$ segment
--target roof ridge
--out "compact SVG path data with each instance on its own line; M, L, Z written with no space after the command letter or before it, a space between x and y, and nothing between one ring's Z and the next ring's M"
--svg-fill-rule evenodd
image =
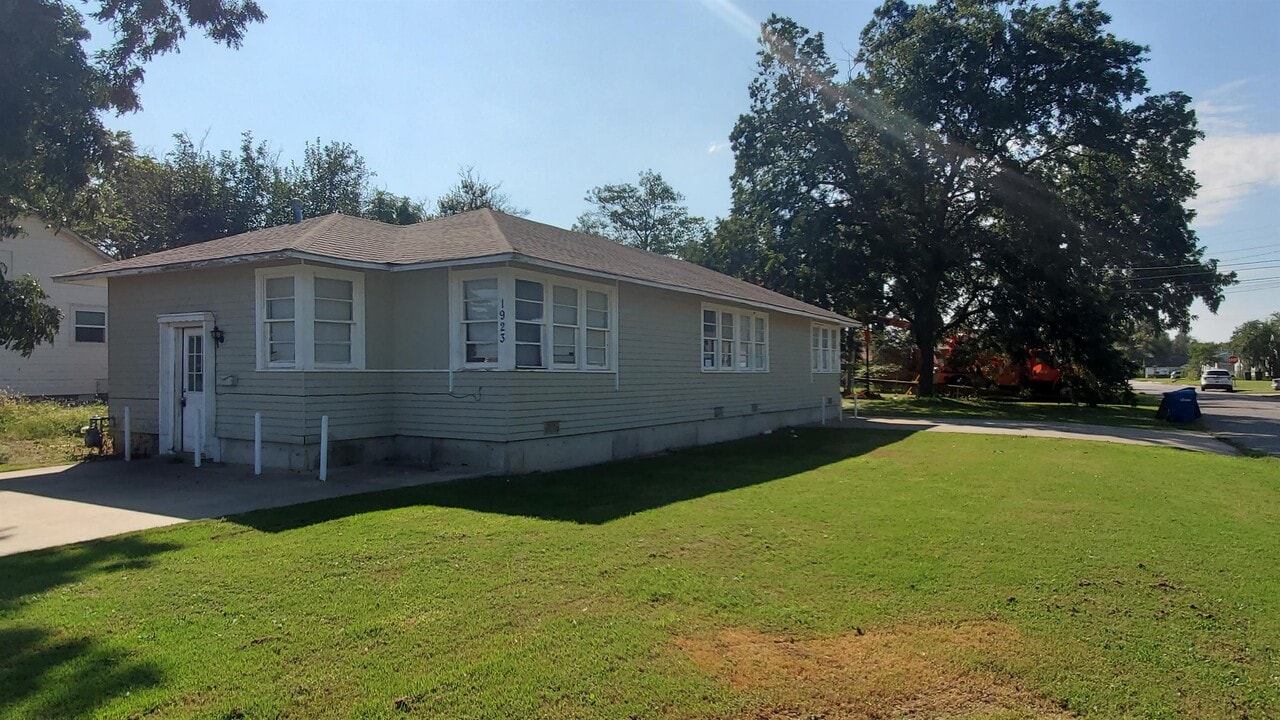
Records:
M297 250L302 250L304 246L314 239L316 233L322 229L327 229L336 223L338 219L346 216L338 212L333 212L320 217L320 221L308 228L295 240L291 244L292 249Z
M487 221L487 222L497 234L497 236L505 247L506 252L516 253L517 251L495 216L495 212L490 208L480 208L477 210Z

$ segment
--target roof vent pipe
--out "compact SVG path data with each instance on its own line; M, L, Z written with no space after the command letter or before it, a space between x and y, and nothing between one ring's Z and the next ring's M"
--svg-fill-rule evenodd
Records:
M292 222L296 224L301 222L303 218L303 205L301 200L296 198L289 201L292 209Z

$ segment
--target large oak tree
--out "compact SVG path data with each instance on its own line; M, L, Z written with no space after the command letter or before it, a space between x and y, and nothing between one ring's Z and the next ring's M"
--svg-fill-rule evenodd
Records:
M759 246L734 255L758 259L746 275L844 312L907 319L921 360L920 392L931 394L934 350L946 335L963 328L1012 353L1052 348L1096 393L1121 388L1127 369L1117 342L1135 324L1185 328L1193 298L1215 309L1231 276L1218 273L1188 226L1194 214L1184 206L1197 187L1184 161L1199 132L1186 94L1151 94L1141 67L1147 49L1109 33L1109 18L1093 0L1044 6L1017 0L944 0L927 6L887 0L864 29L852 74L843 78L818 34L776 15L763 25L759 75L750 87L751 105L735 126L734 214L740 225L736 236Z

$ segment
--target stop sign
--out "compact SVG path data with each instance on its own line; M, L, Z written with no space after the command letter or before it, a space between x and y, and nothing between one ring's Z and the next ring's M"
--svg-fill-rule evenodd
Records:
M1231 364L1235 364L1239 363L1239 357L1235 355L1233 355L1228 358L1228 362Z

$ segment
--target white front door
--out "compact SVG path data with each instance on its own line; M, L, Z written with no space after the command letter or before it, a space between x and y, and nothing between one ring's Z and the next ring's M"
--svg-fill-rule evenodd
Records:
M178 366L180 385L180 409L181 431L177 434L181 439L181 447L175 449L184 452L191 452L195 450L205 407L204 398L204 335L202 327L187 327L181 329L181 340Z

